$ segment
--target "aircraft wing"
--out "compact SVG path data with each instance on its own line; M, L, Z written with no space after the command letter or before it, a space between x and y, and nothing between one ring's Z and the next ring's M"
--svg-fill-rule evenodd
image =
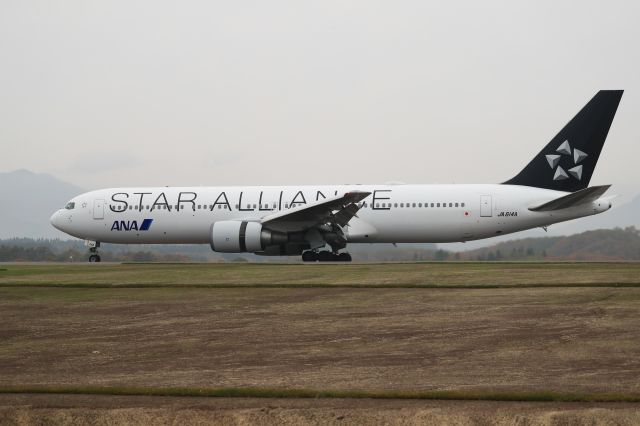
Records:
M558 198L540 205L529 207L529 210L534 211L551 211L563 209L592 202L598 199L609 189L611 185L599 186L589 187Z
M262 225L270 229L285 232L300 230L304 230L313 226L330 223L345 226L356 214L360 207L356 204L371 194L370 192L358 191L352 191L329 198L324 199L308 204L283 211L263 217L261 221Z

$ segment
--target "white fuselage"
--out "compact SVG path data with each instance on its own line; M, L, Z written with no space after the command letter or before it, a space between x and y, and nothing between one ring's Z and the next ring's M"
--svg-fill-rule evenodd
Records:
M344 230L349 243L433 243L466 241L497 236L595 214L608 210L612 206L608 201L600 200L561 210L542 212L529 211L530 207L561 197L568 193L524 186L491 184L425 185L402 185L259 186L241 187L183 187L115 188L87 192L72 199L73 207L55 212L51 220L55 227L73 236L87 240L111 243L209 244L212 223L229 220L260 221L263 217L279 212L292 210L337 194L353 191L364 191L372 193L362 201L362 207Z

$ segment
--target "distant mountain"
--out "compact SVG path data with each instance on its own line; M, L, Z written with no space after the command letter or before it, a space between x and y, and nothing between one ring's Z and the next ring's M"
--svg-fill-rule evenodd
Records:
M529 238L504 242L488 247L465 252L451 252L407 246L392 247L388 245L356 245L352 253L354 260L367 262L392 261L561 261L571 260L594 261L620 260L635 261L640 260L640 231L633 227L590 231L568 236ZM102 256L104 261L141 261L182 262L186 261L209 262L284 262L297 263L301 261L298 256L284 258L280 257L265 257L248 254L222 254L212 252L207 245L121 245L107 244L102 250ZM46 239L21 239L0 239L0 261L66 261L87 262L86 249L81 241L66 241Z
M613 205L612 209L604 213L580 220L571 221L554 226L557 232L564 234L571 234L589 229L612 229L618 227L625 228L623 227L634 226L640 229L640 195L638 195L629 202L618 206L613 198Z
M70 199L74 196L85 191L81 188L59 180L47 174L34 173L27 170L19 170L0 174L0 238L22 237L43 238L61 238L66 239L70 237L58 231L50 225L49 220L52 213L63 206Z
M487 247L460 253L455 253L454 259L459 260L586 260L640 260L640 231L634 227L605 229L587 231L582 233L566 236L519 239L500 243Z

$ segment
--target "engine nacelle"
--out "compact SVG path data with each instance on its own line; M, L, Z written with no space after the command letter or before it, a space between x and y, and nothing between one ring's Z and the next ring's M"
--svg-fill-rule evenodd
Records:
M213 251L226 253L257 252L263 252L267 247L277 245L286 244L289 239L286 233L272 231L267 229L263 229L262 225L258 222L240 221L219 221L212 224L210 235L210 245Z

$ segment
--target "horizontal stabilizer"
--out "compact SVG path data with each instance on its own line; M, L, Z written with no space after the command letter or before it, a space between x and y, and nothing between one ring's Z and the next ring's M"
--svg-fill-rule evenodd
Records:
M563 209L592 202L598 199L609 189L611 185L605 185L601 186L597 186L586 188L562 197L553 200L540 205L528 208L532 211L551 211Z

